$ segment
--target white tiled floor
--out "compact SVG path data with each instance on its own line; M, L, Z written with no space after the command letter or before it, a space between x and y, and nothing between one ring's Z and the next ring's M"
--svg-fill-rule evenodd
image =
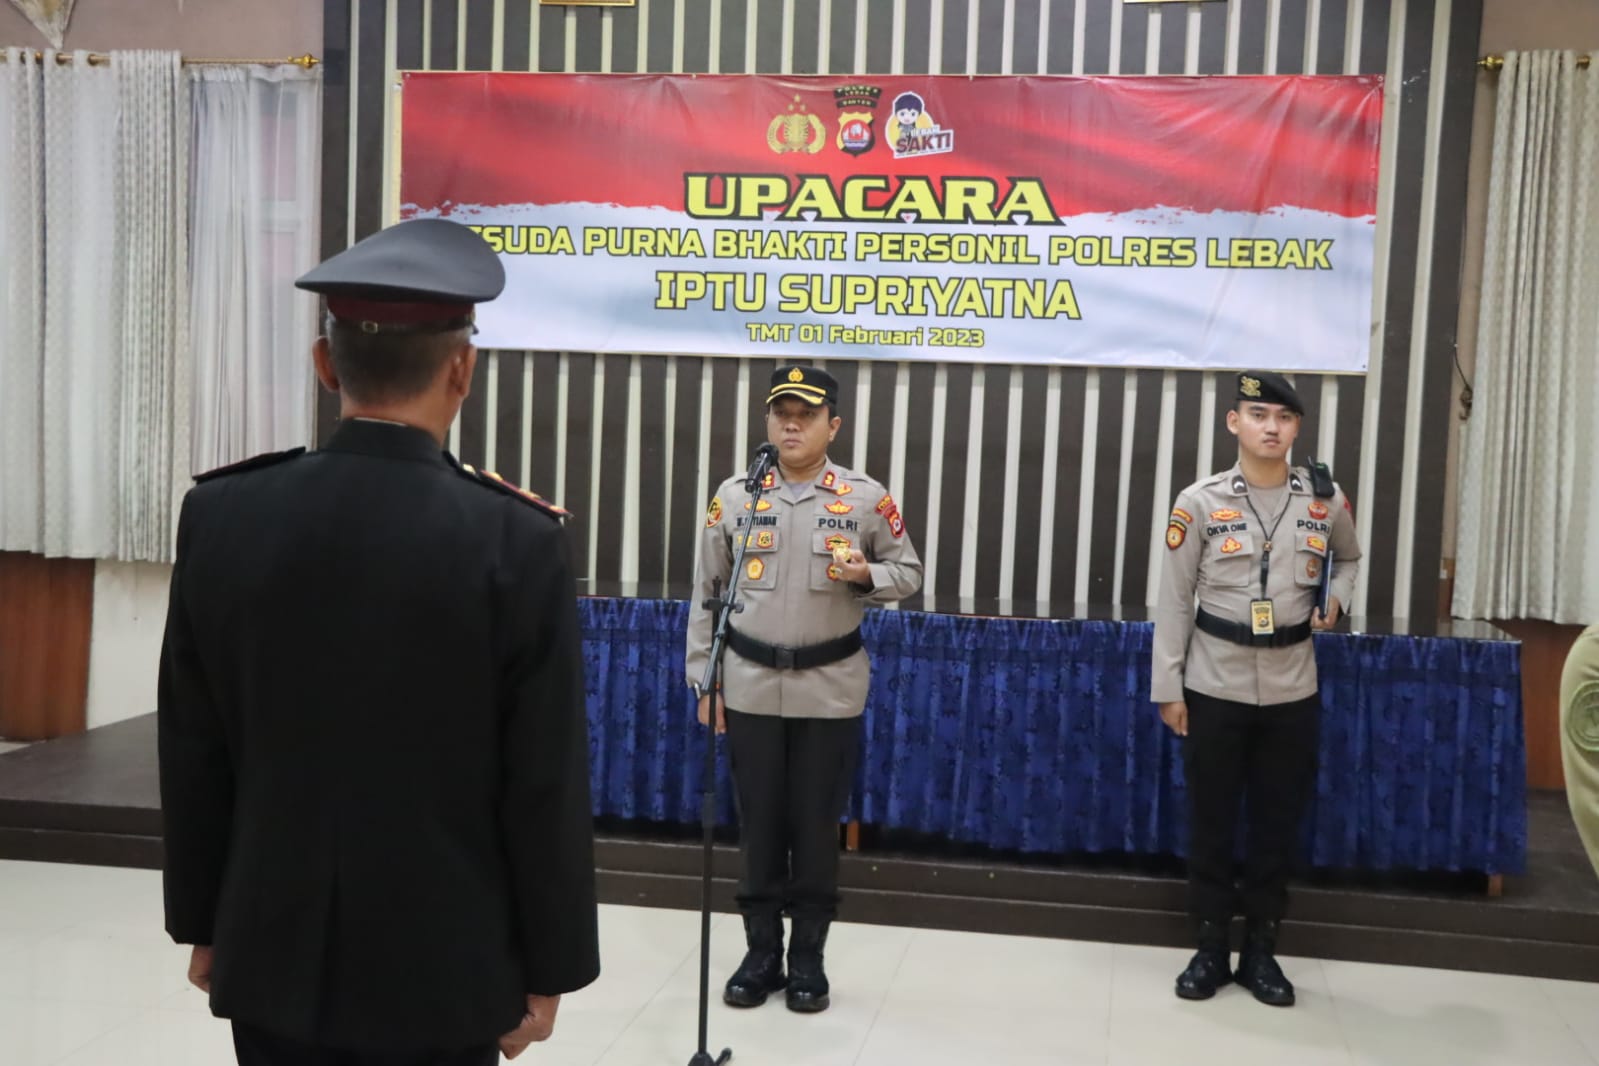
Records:
M935 1066L977 1063L987 1066L1209 1066L1318 1066L1324 1064L1599 1066L1599 985L1303 959L1283 960L1301 995L1294 1010L1272 1010L1232 987L1207 1004L1184 1003L1171 996L1172 979L1187 957L1178 950L839 924L828 947L835 1006L820 1016L791 1015L777 1000L751 1012L712 1005L711 1050L732 1046L735 1066ZM0 1063L4 1066L222 1066L233 1061L228 1029L184 981L187 953L162 935L159 875L145 871L0 862ZM684 1066L695 1048L699 918L691 912L605 906L601 918L604 975L596 985L565 999L554 1038L517 1061L538 1066ZM713 988L736 964L742 949L737 921L716 915L713 936Z

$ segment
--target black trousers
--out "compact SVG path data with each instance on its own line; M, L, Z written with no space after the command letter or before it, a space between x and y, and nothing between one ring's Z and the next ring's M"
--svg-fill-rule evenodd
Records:
M727 734L739 816L743 875L737 898L742 912L751 915L776 915L784 912L801 919L833 919L838 906L839 821L845 811L860 756L862 717L844 719L792 718L749 714L727 709Z
M360 1052L309 1045L242 1022L233 1022L233 1030L235 1050L239 1066L494 1066L501 1061L496 1043L454 1052Z
M1233 702L1185 690L1189 731L1183 749L1189 808L1189 912L1194 919L1228 921L1240 909L1251 920L1280 920L1286 911L1288 877L1300 847L1303 816L1315 784L1319 745L1320 695L1290 703L1262 706ZM1235 858L1241 799L1248 810L1241 893L1235 882Z

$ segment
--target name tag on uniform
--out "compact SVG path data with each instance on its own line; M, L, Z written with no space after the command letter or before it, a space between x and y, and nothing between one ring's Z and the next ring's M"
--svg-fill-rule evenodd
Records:
M1251 618L1251 627L1253 635L1272 635L1275 631L1273 603L1270 599L1258 599L1250 602Z

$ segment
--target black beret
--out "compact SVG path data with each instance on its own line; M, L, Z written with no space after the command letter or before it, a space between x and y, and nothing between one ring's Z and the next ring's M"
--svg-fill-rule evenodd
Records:
M1302 416L1304 412L1302 401L1294 388L1284 376L1273 372L1252 370L1239 373L1237 396L1238 401L1251 401L1282 405Z

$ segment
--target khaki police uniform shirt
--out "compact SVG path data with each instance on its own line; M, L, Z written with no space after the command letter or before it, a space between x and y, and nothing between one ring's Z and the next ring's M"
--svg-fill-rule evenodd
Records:
M1563 669L1560 690L1561 744L1569 807L1595 872L1599 875L1599 624L1585 629L1569 652Z
M690 686L702 683L711 645L713 615L702 606L718 577L726 589L736 552L735 537L750 536L736 594L744 610L731 616L730 625L743 634L769 644L803 648L846 635L860 626L866 606L891 603L915 592L921 585L923 568L892 497L878 481L829 462L813 484L787 485L774 470L756 513L751 513L742 475L730 478L719 487L705 517L688 633L686 671ZM869 660L865 650L832 664L798 670L779 670L744 660L729 647L723 659L723 693L727 707L746 713L789 717L848 718L863 712L869 683ZM869 592L839 577L832 553L835 545L861 551L870 565L872 587Z
M1196 630L1195 605L1219 618L1249 625L1251 601L1261 598L1261 560L1268 529L1284 506L1280 488L1275 507L1262 502L1262 490L1255 490L1256 515L1249 504L1249 489L1238 464L1230 470L1199 481L1179 493L1167 528L1165 557L1155 619L1151 697L1157 704L1182 700L1185 686L1208 696L1256 705L1273 705L1307 698L1318 689L1312 640L1281 648L1261 648L1239 645ZM1290 471L1286 509L1272 539L1265 598L1271 599L1277 628L1304 623L1313 611L1328 547L1333 551L1331 594L1346 611L1354 588L1361 554L1352 514L1340 487L1330 500L1314 497L1308 472L1296 467Z

